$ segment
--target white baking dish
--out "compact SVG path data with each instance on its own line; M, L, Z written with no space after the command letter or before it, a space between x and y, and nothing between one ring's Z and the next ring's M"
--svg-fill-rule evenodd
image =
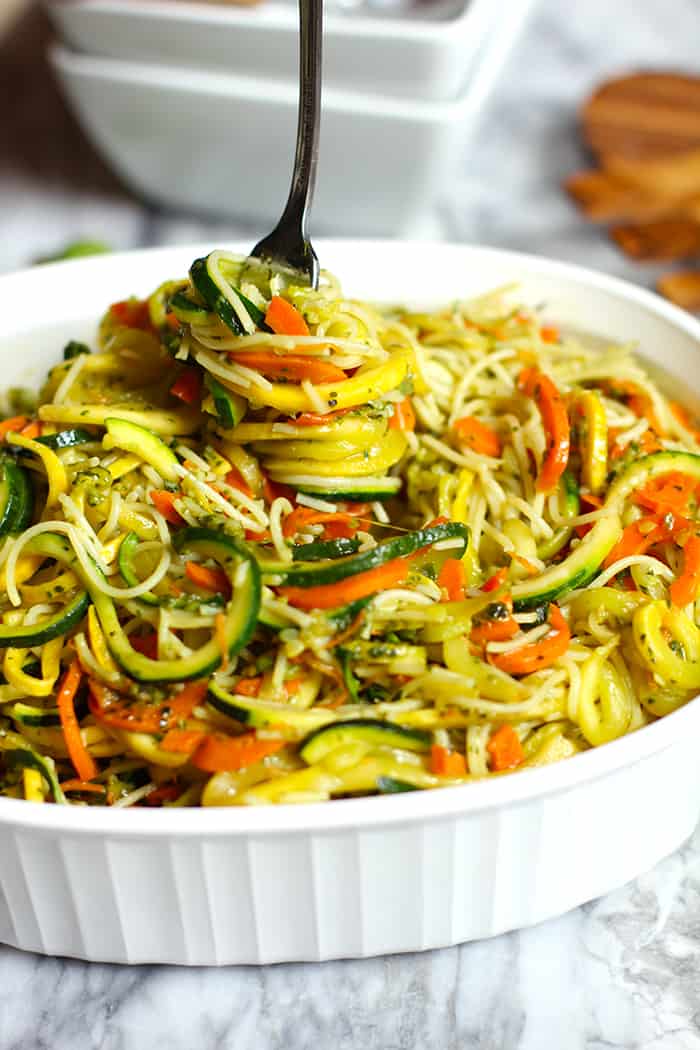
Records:
M288 191L295 145L297 86L246 77L199 72L76 54L63 48L53 48L51 55L56 72L87 134L120 176L139 194L168 205L251 220L270 225L277 220ZM514 13L507 26L490 38L467 89L459 101L447 103L410 102L352 92L324 91L320 155L314 218L316 229L333 234L406 236L422 229L440 198L450 187L479 113L515 35L530 0L514 0Z
M295 3L271 0L253 8L155 0L52 0L47 4L53 21L63 38L79 51L118 58L256 76L262 80L297 81L298 17ZM440 19L430 16L436 5L424 4L424 17L372 17L357 11L326 14L324 44L325 84L331 88L434 101L454 99L470 77L484 38L491 29L505 30L510 17L517 19L520 0L461 0L453 17Z
M310 960L420 950L488 936L541 921L598 896L636 876L676 848L692 832L700 812L700 766L696 758L700 704L695 701L661 721L621 740L555 765L461 788L318 804L249 809L118 811L50 806L0 798L0 940L25 949L108 961L212 964ZM680 380L694 397L700 392L700 324L654 296L620 281L559 263L489 249L389 242L322 242L317 245L323 264L342 276L346 291L359 296L435 304L513 281L521 281L523 302L547 304L547 317L614 339L639 341L645 355ZM69 337L89 338L105 304L133 293L144 294L167 277L183 274L202 246L117 255L49 266L0 279L0 351L6 384L37 380Z

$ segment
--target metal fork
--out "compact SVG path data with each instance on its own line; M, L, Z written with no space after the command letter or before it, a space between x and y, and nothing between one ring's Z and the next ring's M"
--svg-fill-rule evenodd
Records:
M317 167L321 104L322 60L322 18L323 0L299 0L300 47L299 98L295 159L289 195L282 215L274 230L253 248L251 256L296 269L305 275L311 287L316 288L318 284L319 268L318 260L307 234L307 220L313 197Z

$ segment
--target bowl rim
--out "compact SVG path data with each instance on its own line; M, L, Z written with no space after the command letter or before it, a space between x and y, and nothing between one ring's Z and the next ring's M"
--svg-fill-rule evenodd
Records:
M523 805L542 796L566 793L651 758L700 726L700 705L697 698L654 723L614 741L561 762L467 785L394 796L372 796L328 802L254 807L116 810L108 808L28 805L24 800L0 798L0 823L47 834L105 834L119 838L286 835L301 832L320 834L346 829L360 830L471 816L489 810ZM443 242L349 239L318 239L316 246L320 253L348 250L405 253L420 251L461 257L464 261L487 257L500 266L518 271L526 283L529 273L567 280L640 307L685 333L700 344L700 322L654 293L621 279L574 264L524 253L477 245ZM13 285L23 286L50 281L57 273L71 273L78 287L81 270L99 268L108 282L110 269L123 267L125 263L153 263L155 281L159 264L174 265L167 260L192 259L211 250L211 245L199 243L136 250L45 265L39 268L19 270L0 276L0 290L13 294ZM250 245L238 242L223 245L230 251L245 252ZM49 326L35 320L35 329L45 334ZM13 332L0 333L0 349Z

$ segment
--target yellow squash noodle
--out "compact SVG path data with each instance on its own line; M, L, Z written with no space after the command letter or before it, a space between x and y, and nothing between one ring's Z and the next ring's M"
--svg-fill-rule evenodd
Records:
M382 474L400 458L406 447L406 440L400 432L393 430L381 444L347 455L342 461L342 475L349 477L359 477ZM337 463L332 458L330 463L312 459L303 459L283 458L278 456L266 458L267 469L274 475L279 475L282 479L285 474L315 474L321 477L332 477L338 473Z
M3 666L3 673L8 682L23 694L32 697L48 697L53 693L60 670L60 658L63 646L63 641L60 637L44 644L41 657L41 665L42 677L38 678L27 673L23 669L30 658L29 650L9 647L5 651Z
M628 730L632 716L633 707L628 685L609 661L610 647L604 647L590 655L582 666L578 707L578 723L587 741L595 747L620 737Z
M700 688L700 629L681 611L668 605L663 601L658 600L650 602L638 609L633 618L634 641L638 652L646 667L656 676L682 688L690 690Z
M67 493L68 487L68 480L65 467L62 462L54 452L45 445L16 433L10 433L7 438L9 444L25 449L38 457L45 468L49 489L46 504L47 508L53 508L59 501L59 496Z
M357 407L399 388L402 383L416 381L417 368L414 354L409 349L395 352L386 362L359 372L349 379L332 384L318 384L315 388L316 395L327 405L327 411ZM288 414L311 411L315 411L316 407L302 388L293 384L273 383L269 389L256 388L255 399L260 403ZM222 384L244 396L249 396L250 390L227 379L221 379Z

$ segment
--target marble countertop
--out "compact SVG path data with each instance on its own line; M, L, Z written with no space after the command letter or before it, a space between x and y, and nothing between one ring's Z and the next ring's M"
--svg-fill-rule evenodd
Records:
M216 970L108 966L43 958L0 947L0 1050L378 1050L638 1050L700 1050L700 832L683 849L638 880L603 899L539 927L484 942L426 954L361 961ZM599 231L584 224L558 189L562 178L586 162L575 134L576 107L589 89L607 75L638 68L698 68L697 45L700 16L697 0L590 0L577 4L540 0L485 112L478 144L463 159L462 171L435 217L435 236L512 247L572 260L651 285L657 272L628 264ZM48 32L41 14L31 11L0 45L0 271L15 268L82 235L103 237L116 247L253 237L260 232L234 222L204 221L145 206L129 195L88 148L60 100L41 57Z

